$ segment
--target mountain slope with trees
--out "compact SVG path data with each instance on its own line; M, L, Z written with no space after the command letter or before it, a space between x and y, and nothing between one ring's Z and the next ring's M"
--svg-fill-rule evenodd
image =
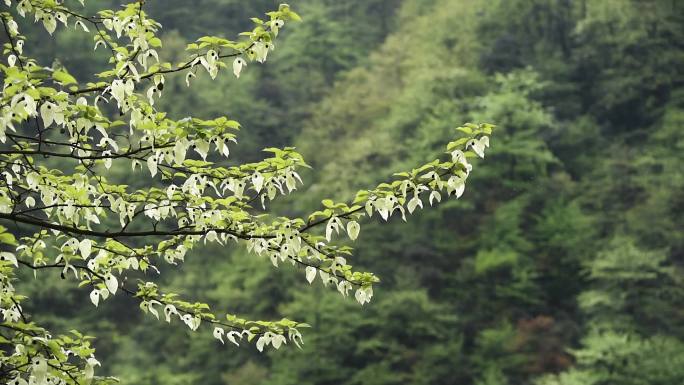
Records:
M214 305L271 318L285 314L313 325L301 350L276 351L263 356L245 348L225 352L210 338L190 338L187 333L119 313L126 303L111 302L95 316L78 319L78 328L99 335L94 343L112 371L129 384L350 384L605 385L676 384L684 381L684 175L681 163L684 137L684 3L672 0L390 0L337 2L312 0L293 2L305 21L284 34L265 67L251 68L238 83L229 79L190 99L171 92L161 101L180 118L189 110L208 116L221 112L241 119L245 140L237 159L254 159L265 145L295 145L315 170L304 176L310 201L284 202L274 209L288 215L300 214L326 196L342 199L411 165L431 160L451 134L454 122L485 121L497 124L498 137L461 200L442 202L437 209L420 211L408 224L395 217L391 226L367 225L356 252L356 266L376 272L381 279L373 303L360 308L318 286L306 291L298 290L306 284L287 271L263 270L263 263L238 251L207 247L201 254L214 265L208 272L203 262L187 260L182 272L165 271L167 285L191 296L204 293ZM245 26L224 24L228 13L241 21L266 9L272 2L258 1L238 10L236 1L212 0L191 11L175 0L157 9L172 51L197 33L185 20L198 19L211 29L238 31ZM31 295L47 319L58 325L70 325L84 294L75 290L57 303L49 295L54 288L35 286ZM182 78L168 81L170 90L186 87ZM209 88L210 79L197 79L198 86Z

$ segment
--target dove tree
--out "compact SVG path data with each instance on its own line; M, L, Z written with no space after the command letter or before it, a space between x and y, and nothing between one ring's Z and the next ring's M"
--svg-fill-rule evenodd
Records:
M163 61L160 25L145 12L144 1L129 2L118 9L85 14L82 0L71 5L55 0L5 0L0 17L6 39L1 66L3 87L0 99L0 224L0 335L0 381L10 384L81 384L114 382L115 378L95 376L98 363L89 337L75 331L55 335L22 308L27 298L15 289L27 275L43 281L55 277L43 272L53 270L85 291L82 297L96 308L115 295L132 296L141 310L158 320L210 333L225 345L255 344L258 350L302 343L301 329L309 325L288 319L270 321L250 320L211 308L208 304L165 290L157 285L160 264L181 265L186 257L201 258L193 249L208 243L241 245L256 257L277 267L285 263L301 270L309 284L317 280L364 304L372 299L376 275L354 269L350 263L352 248L347 244L359 237L361 218L387 220L394 215L405 218L428 201L431 206L450 194L460 198L472 168L469 157L484 157L493 125L472 123L458 128L460 137L447 145L446 156L406 172L397 173L391 181L360 191L349 202L322 201L322 207L301 219L266 214L268 203L297 189L303 183L297 171L309 166L294 148L267 148L268 157L258 162L228 166L226 162L241 124L227 117L188 117L176 120L154 106L163 93L166 76L184 76L189 88L196 76L237 76L256 63L264 63L285 23L301 19L286 3L261 18L253 18L254 28L234 40L206 35L187 45L185 60L175 63ZM79 82L64 68L53 68L27 55L31 43L19 29L18 17L53 35L67 28L92 35L95 49L108 51L109 61L92 82ZM137 186L126 185L121 169L136 176Z

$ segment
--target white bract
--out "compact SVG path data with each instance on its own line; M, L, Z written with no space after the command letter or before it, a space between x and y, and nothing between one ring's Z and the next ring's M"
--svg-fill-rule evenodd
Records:
M234 60L232 65L233 67L233 72L236 77L239 78L242 68L246 66L246 62L240 57L239 57Z
M307 266L305 270L306 270L306 277L307 281L311 284L314 280L316 276L317 272L316 268L312 266Z
M484 158L485 148L489 147L489 136L483 136L478 139L472 139L466 143L466 149L471 148L479 157Z
M360 226L358 222L354 221L349 221L347 224L347 233L351 240L355 240L357 238L360 231Z

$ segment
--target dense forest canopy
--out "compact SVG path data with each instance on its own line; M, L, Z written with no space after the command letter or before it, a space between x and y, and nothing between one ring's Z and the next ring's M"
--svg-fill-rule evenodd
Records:
M684 141L684 2L673 0L378 0L359 1L294 0L290 3L304 21L286 26L264 65L249 65L240 76L197 77L188 93L183 75L165 78L164 95L154 105L177 120L187 116L234 116L241 122L240 145L230 151L234 162L257 162L266 146L294 146L314 169L301 173L304 184L293 197L273 202L273 210L288 217L304 216L326 196L341 201L397 172L432 160L454 136L453 125L462 122L490 122L498 126L486 161L478 163L463 199L447 200L404 223L397 216L389 226L365 222L354 253L354 267L380 276L372 302L362 307L317 283L311 289L298 270L275 269L238 247L199 246L180 269L160 265L159 285L253 319L278 319L285 316L310 324L302 349L281 349L263 354L252 348L227 349L211 336L168 325L130 309L138 303L118 294L94 310L86 291L59 279L59 272L22 272L23 307L49 329L94 334L101 374L113 374L128 384L444 384L627 385L684 383L684 175L681 164ZM161 23L166 61L182 61L187 42L209 33L229 38L252 27L249 18L277 7L272 1L205 0L196 2L147 0L145 10ZM31 45L31 56L66 69L78 80L89 81L107 59L105 50L92 51L93 40L80 32L62 31L53 43L28 20L17 20ZM85 2L87 11L120 6L114 1ZM123 168L116 178L133 186L142 182Z

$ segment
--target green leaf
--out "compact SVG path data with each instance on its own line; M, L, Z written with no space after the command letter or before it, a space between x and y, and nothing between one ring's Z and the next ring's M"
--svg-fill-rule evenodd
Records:
M75 84L78 82L77 81L74 77L64 70L59 69L61 70L54 70L52 78L63 85Z
M469 135L472 134L473 131L472 128L464 126L460 126L462 127L457 127L456 130L463 132Z

